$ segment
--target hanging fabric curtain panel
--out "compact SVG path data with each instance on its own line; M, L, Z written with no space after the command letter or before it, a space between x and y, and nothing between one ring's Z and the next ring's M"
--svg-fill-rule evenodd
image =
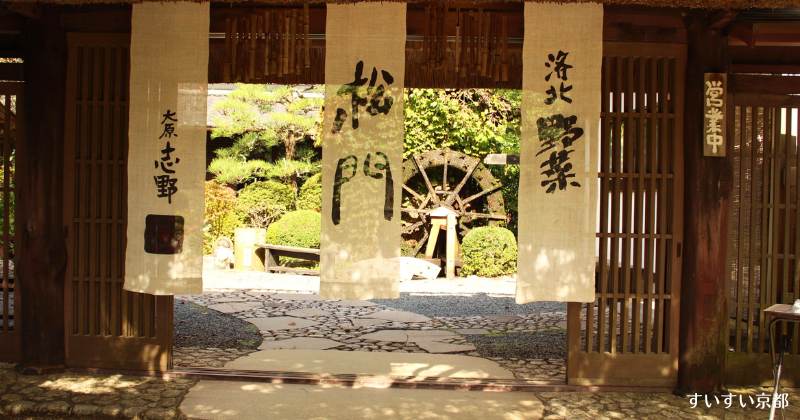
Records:
M400 210L404 124L403 105L406 29L406 4L398 2L379 3L327 4L325 76L325 103L323 121L323 142L322 177L323 189L320 282L320 296L329 299L398 298L401 221Z
M600 112L603 8L600 4L564 4L527 2L524 11L522 133L520 167L519 208L519 261L516 300L519 304L535 301L594 302L596 247L598 151Z
M209 2L146 2L133 4L130 55L130 97L129 120L127 241L125 267L125 290L161 295L202 293L202 231L204 207L205 145L209 18Z

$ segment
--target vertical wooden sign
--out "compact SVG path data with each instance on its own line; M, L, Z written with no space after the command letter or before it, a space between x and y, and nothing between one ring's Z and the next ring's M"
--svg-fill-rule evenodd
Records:
M727 76L725 73L705 73L704 78L704 146L704 156L711 157L724 157L726 154L726 122L725 118L726 104Z

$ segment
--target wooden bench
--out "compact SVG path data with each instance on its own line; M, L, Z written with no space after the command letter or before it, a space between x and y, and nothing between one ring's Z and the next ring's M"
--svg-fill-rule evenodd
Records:
M313 275L319 275L319 270L303 268L289 267L280 266L280 257L289 257L316 262L320 261L320 249L264 244L256 244L260 251L263 249L263 258L260 252L257 253L264 259L265 272L286 272L298 274Z

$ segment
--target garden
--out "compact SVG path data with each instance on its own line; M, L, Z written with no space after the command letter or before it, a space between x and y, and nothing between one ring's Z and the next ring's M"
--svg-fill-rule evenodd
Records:
M489 165L481 162L489 154L517 155L519 151L521 95L519 91L482 89L406 89L405 94L404 182L402 251L404 256L422 256L430 231L429 221L418 210L426 204L419 198L428 194L452 194L463 198L453 201L452 207L460 216L457 230L460 244L459 276L495 277L513 274L516 270L516 210L519 171L517 165ZM263 237L268 244L319 249L321 197L322 193L320 131L324 90L318 86L302 85L288 86L239 84L209 106L209 149L213 154L208 165L205 200L204 252L210 256L220 244L232 244L238 228L264 229ZM315 264L290 259L281 263L301 266ZM444 240L432 247L441 251Z
M443 263L447 241L432 224L433 202L457 214L458 265L455 278L401 279L399 298L350 301L319 298L319 277L289 273L265 273L255 257L247 264L240 252L236 239L266 243L270 247L318 249L320 244L322 196L320 132L324 89L311 86L239 85L211 86L209 104L209 152L206 191L204 294L175 297L175 366L277 371L292 365L294 371L330 374L383 374L400 366L452 366L447 371L426 373L431 375L473 378L489 377L563 383L565 377L566 337L566 305L552 301L517 305L513 300L517 262L517 198L519 167L513 164L491 164L490 155L518 156L520 136L520 91L473 89L407 89L404 94L405 131L402 179L403 185L401 249L403 256ZM319 262L281 257L282 268L315 272ZM370 363L361 363L361 352L371 352ZM234 259L228 247L233 246L239 251ZM411 374L392 370L391 375ZM240 265L230 271L232 260Z

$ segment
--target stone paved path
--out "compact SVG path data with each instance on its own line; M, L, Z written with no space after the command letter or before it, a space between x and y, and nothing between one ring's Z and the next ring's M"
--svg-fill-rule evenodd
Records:
M9 364L0 364L0 418L117 418L158 419L187 418L179 408L187 394L198 381L180 378L169 380L158 378L123 375L102 375L70 372L43 376L19 376ZM525 394L524 398L535 398L543 402L545 419L717 419L743 419L766 418L768 412L749 404L743 410L736 399L729 410L722 405L706 408L702 400L697 408L691 408L687 398L664 393L601 392L597 393L577 392L534 392ZM800 419L800 393L795 391L788 395L789 406L784 413L784 419ZM744 397L745 401L751 396L757 399L758 393L769 393L769 389L745 388L733 388L730 392ZM282 397L281 390L303 385L279 385L271 395L279 402ZM315 392L325 392L325 387L314 387ZM236 382L235 387L242 388L244 383ZM505 417L483 416L488 419ZM238 419L249 420L241 415ZM319 413L320 418L324 418L324 413ZM465 391L447 391L456 393Z
M18 375L9 364L0 364L0 418L33 415L49 418L68 416L79 418L96 418L107 417L157 419L177 418L181 416L178 408L189 389L198 382L192 379L176 378L169 380L151 377L123 375L99 375L70 372L59 374L36 376Z
M512 371L516 378L551 382L564 382L566 374L564 340L556 340L556 349L548 349L544 355L523 355L519 357L506 351L487 350L486 341L493 342L497 347L514 345L513 341L533 334L550 333L566 333L566 312L557 312L505 315L426 316L366 301L325 301L313 294L296 294L247 289L207 291L203 295L178 297L184 300L223 312L256 325L264 339L260 348L326 349L349 351L419 353L450 353L487 358ZM200 347L175 347L175 366L191 367L195 366L218 367L250 352L243 350L204 349Z

